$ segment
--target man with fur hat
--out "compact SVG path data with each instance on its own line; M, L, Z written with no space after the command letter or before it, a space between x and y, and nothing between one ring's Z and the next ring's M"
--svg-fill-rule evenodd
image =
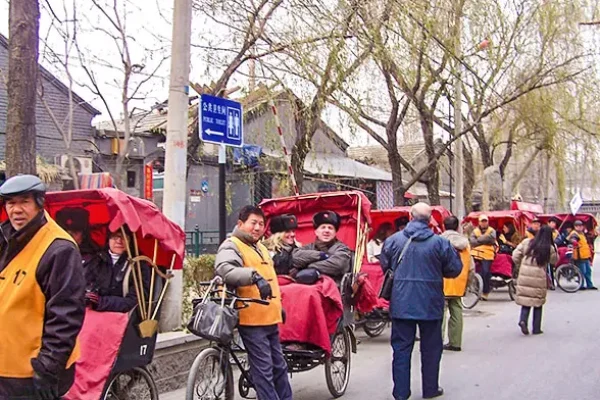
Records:
M323 253L327 255L322 260L310 263L308 267L313 268L335 280L339 285L344 274L350 271L351 265L351 251L349 247L342 242L338 240L337 235L340 225L341 219L339 215L332 211L323 211L313 215L313 223L316 238L315 242L303 247L304 250L315 250Z
M89 213L86 209L75 207L73 208L63 208L56 213L56 221L66 232L70 234L77 244L81 253L84 264L92 259L101 249L90 239Z

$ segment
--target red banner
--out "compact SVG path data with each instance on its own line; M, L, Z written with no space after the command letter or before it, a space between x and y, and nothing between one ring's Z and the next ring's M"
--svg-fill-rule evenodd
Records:
M152 162L145 164L144 169L145 173L144 186L144 198L152 201L153 199L153 166Z

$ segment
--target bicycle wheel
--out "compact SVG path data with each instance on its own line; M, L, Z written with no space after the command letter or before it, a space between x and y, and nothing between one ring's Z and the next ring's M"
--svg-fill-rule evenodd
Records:
M105 394L103 400L158 400L158 391L155 383L150 373L144 368L135 368L118 374L111 379Z
M483 288L483 278L477 273L475 273L470 276L468 285L466 291L465 295L461 298L461 302L464 308L471 309L475 307L478 303L481 297L482 292Z
M579 290L582 285L584 281L583 276L580 271L578 267L573 264L563 264L556 269L555 276L556 283L559 288L565 292L569 293L573 293Z
M370 337L373 338L380 336L384 331L386 327L387 323L384 321L369 321L364 324L363 327L364 332Z
M349 332L345 328L342 332L336 333L332 341L332 352L330 357L326 359L325 368L326 380L329 391L334 398L338 398L344 395L349 383L351 362L351 341Z
M228 353L217 348L209 348L202 351L195 359L189 373L186 392L186 400L233 400L235 392L233 374L231 366L228 360Z

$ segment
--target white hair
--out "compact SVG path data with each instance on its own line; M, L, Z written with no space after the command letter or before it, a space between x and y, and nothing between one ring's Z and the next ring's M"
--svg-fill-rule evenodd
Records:
M418 203L412 206L411 210L411 214L414 220L429 221L431 217L432 213L432 208L428 204L421 202Z

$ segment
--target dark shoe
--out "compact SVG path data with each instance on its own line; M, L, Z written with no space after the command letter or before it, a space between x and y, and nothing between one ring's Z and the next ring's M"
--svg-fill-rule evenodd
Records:
M443 346L443 350L447 351L451 351L460 352L462 350L461 347L455 346L449 345L451 344L447 344Z
M520 326L521 330L521 332L525 335L529 335L529 331L527 325L528 324L524 321L520 321L518 325Z
M444 393L444 392L443 388L439 387L436 393L435 393L431 395L425 396L424 394L423 398L426 399L430 399L439 397L443 395Z
M533 331L532 334L535 335L539 335L544 333L544 332L540 330L541 331Z
M586 287L582 287L578 290L583 291L588 289Z
M593 287L589 288L586 289L596 291L599 289L596 287Z

